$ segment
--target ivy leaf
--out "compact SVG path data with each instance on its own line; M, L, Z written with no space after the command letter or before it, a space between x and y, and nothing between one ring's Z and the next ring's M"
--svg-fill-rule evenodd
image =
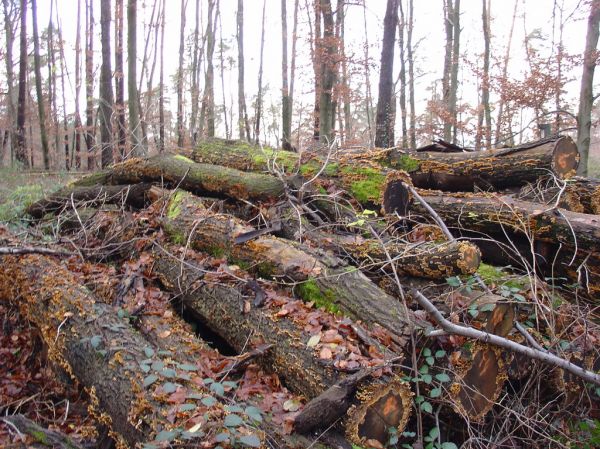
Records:
M460 280L457 276L453 276L446 279L446 282L449 286L454 287L458 287L461 285L461 281Z
M493 303L489 303L481 306L479 310L483 312L490 312L494 310L495 308L495 304Z
M230 437L229 433L227 432L223 432L216 435L215 440L217 442L223 442L227 441Z
M175 384L170 382L166 382L163 386L163 391L168 394L172 393L176 391L177 387Z
M438 426L434 427L430 430L429 435L433 441L434 440L437 439L440 433L439 430Z
M144 352L147 358L152 358L155 352L151 347L145 347L144 350Z
M433 409L433 408L430 402L425 401L420 404L420 406L421 410L427 413L432 413Z
M143 382L143 386L147 388L148 387L158 380L158 376L154 374L151 374L145 378Z
M214 397L210 396L207 396L203 398L202 397L201 402L202 404L208 407L212 407L217 401Z
M425 374L421 376L421 380L425 383L429 385L432 381L433 379L431 375L429 374Z
M91 346L95 349L97 349L102 341L102 337L99 335L95 335L91 337L90 342Z
M192 411L196 409L196 405L195 404L187 403L185 404L183 404L177 409L181 412Z
M238 415L234 414L230 414L225 417L224 421L224 425L227 427L237 427L243 424L243 419Z
M445 442L441 444L441 449L458 449L457 445L455 443L451 442Z
M210 384L210 390L216 394L220 396L223 396L224 394L224 388L222 384L218 382L214 382Z
M443 383L444 382L448 382L451 380L449 376L445 373L441 373L435 375L436 380Z
M442 391L441 388L438 387L431 390L429 396L432 398L437 398L437 397L441 396Z
M177 367L185 371L197 371L198 367L196 365L190 364L178 364Z
M446 355L446 351L442 350L439 350L435 352L435 358L441 358L445 356Z
M435 361L434 357L430 356L428 358L427 356L425 360L428 365L431 366L433 365Z
M257 422L262 422L262 414L261 410L256 407L252 406L248 406L245 410L245 413L248 417Z
M155 436L155 441L160 442L166 442L174 440L178 435L180 432L177 430L168 431L164 430L157 434L156 438Z
M165 368L160 371L160 373L161 375L167 378L172 378L176 376L176 371L173 369L169 368Z

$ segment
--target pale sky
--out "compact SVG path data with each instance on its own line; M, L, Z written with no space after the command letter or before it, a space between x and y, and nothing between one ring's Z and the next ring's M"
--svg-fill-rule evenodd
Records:
M422 111L430 93L428 87L441 78L444 46L443 13L442 0L415 0L414 42L417 46L415 56L417 68L421 70L415 85L418 114ZM535 45L549 47L552 40L552 20L553 0L518 0L518 14L513 37L510 75L519 78L526 68L522 43L526 32L539 28L548 40ZM266 36L264 66L264 83L270 87L269 96L265 100L265 109L272 103L279 105L279 90L281 86L281 39L280 0L266 0ZM245 0L245 42L247 103L250 108L252 96L256 95L260 42L262 0ZM309 106L313 101L312 89L313 75L309 52L306 0L300 0L298 49L295 114L302 105ZM469 61L482 65L480 55L483 51L481 16L482 0L461 0L461 54ZM564 31L564 42L567 52L581 54L584 45L588 7L582 0L556 0L558 5L564 5L564 17L569 18ZM367 30L370 47L369 52L372 59L371 84L374 102L377 96L378 70L386 0L366 0L367 12ZM166 0L165 81L174 89L171 78L175 73L178 63L180 0ZM491 0L492 57L502 58L504 54L514 4L514 0ZM362 6L348 6L346 18L346 40L347 54L354 53L357 58L362 58L365 35ZM77 0L56 0L59 18L67 45L66 51L69 67L74 67L74 52ZM238 0L221 0L223 39L231 46L225 57L233 57L237 63L237 50L235 40L235 17ZM153 0L138 0L138 57L141 59L145 41L143 23L148 21L152 10ZM477 86L469 68L463 63L460 78L463 83L458 95L476 105ZM237 66L225 74L226 102L230 101L229 95L233 97L234 113L237 109ZM99 0L93 0L96 24L95 63L100 63L100 15ZM222 101L218 46L215 52L215 101L219 105ZM564 86L573 105L578 95L580 67L571 75L576 79ZM40 29L47 27L50 0L38 0ZM196 0L188 0L186 30L188 36L193 32ZM288 31L291 35L294 1L288 0ZM364 90L364 76L354 76L351 84ZM207 0L200 0L204 25ZM394 70L397 75L399 69L397 48ZM158 84L158 64L153 83ZM83 4L82 6L82 34L84 30ZM224 136L223 126L217 133ZM291 56L291 36L288 52ZM141 61L137 70L140 76Z

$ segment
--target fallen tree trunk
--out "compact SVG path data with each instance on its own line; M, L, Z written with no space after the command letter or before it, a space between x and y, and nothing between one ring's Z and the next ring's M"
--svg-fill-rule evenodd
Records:
M315 186L320 187L324 195L340 188L346 191L364 207L384 206L387 197L391 195L405 194L405 191L394 192L389 185L390 179L401 179L405 182L411 182L405 173L387 168L373 161L371 153L346 154L338 153L327 156L311 153L298 153L278 150L268 147L257 147L241 141L218 139L212 139L200 143L194 150L191 156L197 162L222 165L249 172L265 172L298 173L304 181L311 181ZM408 203L410 198L406 198L396 203ZM403 214L406 209L397 211ZM395 212L388 209L389 213Z
M523 257L536 265L546 277L564 276L573 283L580 283L591 298L600 290L600 259L597 255L600 250L600 221L599 217L553 208L547 208L543 205L521 201L508 196L464 194L459 196L432 192L422 197L456 235L472 239L480 244L484 259L499 264L504 261L503 254L513 252L512 257ZM413 212L428 216L428 211L421 205L415 203L412 207Z
M276 177L255 173L246 173L226 167L221 166L196 163L182 155L160 155L145 159L135 158L114 165L110 169L89 175L75 182L73 187L87 187L101 185L109 185L132 184L148 182L174 187L178 187L198 193L237 199L246 199L266 201L279 198L285 191L285 183Z
M562 182L557 183L554 179L541 179L535 184L530 184L523 187L519 193L518 198L522 200L529 201L540 202L552 206L556 205L559 207L575 212L598 215L600 214L600 180L578 177L574 177Z
M300 301L287 299L251 279L242 280L240 272L232 275L209 273L193 259L180 260L157 252L153 269L165 287L174 292L186 310L220 336L237 351L241 352L250 345L263 344L272 345L270 349L261 360L261 364L276 372L289 388L310 398L316 397L341 380L347 379L347 396L336 402L322 402L321 420L308 426L300 426L298 430L306 432L317 426L325 428L334 422L352 404L377 416L382 414L385 402L393 418L387 424L404 429L412 406L410 391L404 383L392 377L386 377L374 380L378 386L388 388L388 393L382 395L380 391L374 391L372 395L363 395L358 401L354 397L354 391L369 375L353 381L345 366L351 367L350 373L360 368L385 369L385 360L362 355L356 343L358 337L353 334L347 322L343 329L333 315L311 309ZM305 331L307 320L321 330L315 334ZM373 401L374 394L383 399L401 397L397 402ZM386 441L387 433L377 436L382 443ZM333 364L332 351L336 352ZM256 301L257 296L261 297L260 303ZM242 294L243 289L251 295Z
M218 255L224 255L235 264L241 262L260 276L287 279L298 283L297 292L306 300L335 311L339 310L351 318L359 319L370 325L379 324L394 334L402 347L415 321L398 300L388 295L370 281L364 274L354 267L348 267L338 259L321 255L317 256L307 252L307 248L293 242L265 234L253 240L236 243L236 238L255 230L232 216L215 213L205 208L200 199L186 192L177 191L167 198L167 216L161 225L173 242Z
M570 137L562 136L530 143L516 147L475 152L453 153L427 152L408 152L395 148L389 152L388 163L395 168L407 171L416 187L449 191L473 191L476 186L485 190L521 186L551 173L561 179L565 179L574 176L579 162L579 155L576 145Z
M69 206L74 207L78 206L82 202L86 202L88 206L93 207L101 205L106 203L111 204L126 204L138 208L143 208L146 202L146 193L150 188L152 184L144 183L128 185L99 185L84 187L74 185L67 187L36 202L27 208L26 213L37 219L42 218L45 214L57 212Z

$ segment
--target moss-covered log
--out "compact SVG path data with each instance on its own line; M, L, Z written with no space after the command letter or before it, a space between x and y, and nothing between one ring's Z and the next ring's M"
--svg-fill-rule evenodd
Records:
M142 368L152 349L151 345L129 326L126 319L118 317L117 313L109 306L97 301L85 288L79 286L73 276L50 258L36 255L22 257L4 256L0 265L0 298L16 302L22 314L39 328L51 358L62 368L87 389L92 399L93 411L102 422L110 426L115 437L129 445L153 439L158 432L173 427L161 412L161 407L144 384L144 380L148 375ZM167 357L156 354L156 359L165 365L170 363Z
M225 255L232 263L239 263L263 277L271 277L297 282L297 293L305 299L334 311L341 311L349 317L361 320L370 325L379 324L393 333L403 343L415 321L398 300L388 295L373 283L357 268L347 266L339 259L322 254L314 254L300 244L268 235L263 235L253 240L236 243L236 237L255 230L240 220L228 215L215 213L205 208L198 198L184 191L177 191L168 197L167 216L161 224L174 243L189 244L194 248L216 255Z
M324 193L340 188L348 192L351 196L365 207L382 206L389 195L405 194L405 190L397 192L387 188L386 177L402 178L410 183L409 177L404 173L382 166L375 161L370 153L345 154L340 151L329 158L320 154L306 152L301 154L293 152L277 150L269 147L259 147L235 140L213 139L199 143L190 157L197 162L222 165L240 170L254 172L279 171L290 174L298 173L305 181L319 175L312 183ZM406 198L403 202L396 202L405 204L410 200ZM405 212L398 209L401 214Z
M567 210L580 213L600 215L600 180L588 178L574 177L565 181L563 185L559 185L552 179L541 179L535 184L529 184L523 187L519 193L518 198L522 200L540 202L552 206L556 205Z
M562 179L574 176L579 162L579 156L576 145L570 137L563 136L530 143L516 147L475 152L453 153L425 152L408 152L395 148L390 151L388 161L392 167L406 171L410 174L413 184L418 187L448 191L473 191L476 186L485 190L490 188L499 189L518 186L534 181L541 176L547 176L549 172Z
M180 155L160 155L146 159L134 158L115 165L108 169L85 177L72 184L76 187L81 187L101 185L109 185L132 184L147 182L173 187L178 186L187 190L202 194L239 199L266 200L278 199L285 191L284 182L275 177L257 173L247 173L230 168L216 165L200 164Z
M262 286L250 279L243 280L242 272L228 277L226 273L208 273L193 258L186 260L184 264L178 259L157 252L153 269L166 288L174 292L183 306L192 316L215 332L238 352L259 344L273 345L260 361L262 365L277 373L286 386L310 399L320 395L334 385L352 377L342 367L354 360L355 369L372 367L384 361L361 356L357 345L350 343L358 338L354 334L345 344L340 329L332 328L326 330L327 323L340 323L333 315L315 311L298 300L284 299L266 285ZM307 433L315 427L326 428L338 419L352 403L356 403L354 392L361 382L348 384L348 392L338 401L322 402L320 421L296 429ZM312 324L319 322L323 331L316 334L307 331L304 322L310 314ZM396 416L403 417L410 413L411 402L397 403ZM347 349L336 354L334 364L331 356L330 339ZM365 394L358 402L366 409L370 410L376 406L367 401L372 397ZM381 387L395 382L381 378L374 381ZM401 428L406 424L406 420L391 421L392 426ZM261 304L253 304L257 294L262 296ZM349 332L350 326L346 323L345 332ZM367 375L361 381L371 377ZM249 287L250 282L254 288Z
M29 215L35 218L42 218L45 214L57 212L67 207L72 207L72 204L77 207L80 203L85 202L87 206L92 207L104 204L126 204L138 208L143 208L146 202L146 193L150 188L152 184L144 183L128 185L99 185L82 187L74 185L69 186L38 201L29 206L26 211Z
M600 219L596 216L567 211L563 209L548 208L544 205L517 200L511 197L491 194L472 194L454 195L422 192L423 198L452 230L457 235L474 240L482 250L484 259L497 264L515 264L521 256L532 263L534 259L537 267L545 277L566 277L570 282L579 284L586 296L593 298L600 289ZM412 207L413 212L429 218L428 213L422 205L414 203Z

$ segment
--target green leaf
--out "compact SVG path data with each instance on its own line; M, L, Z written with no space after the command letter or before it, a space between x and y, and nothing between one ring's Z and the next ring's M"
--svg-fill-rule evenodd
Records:
M440 433L438 426L434 427L430 430L429 435L433 440L437 439Z
M423 402L425 398L424 397L419 395L420 396L416 396L415 399L414 398L416 404L419 404Z
M429 348L425 348L424 350L423 348L422 354L424 357L428 357L431 356L431 350Z
M254 448L260 448L261 446L261 441L258 437L257 435L252 434L250 435L244 435L240 437L239 436L238 442L245 446L251 447Z
M227 432L223 432L216 435L215 440L217 442L223 442L227 441L230 437L230 434Z
M422 381L427 384L430 385L433 379L431 375L429 374L425 374L421 376L421 381Z
M151 374L145 378L143 382L143 386L147 388L148 387L158 380L158 376L154 374Z
M214 397L210 396L207 396L203 398L202 397L201 402L202 404L208 407L212 407L217 401Z
M526 299L523 295L516 293L514 293L513 296L517 301L524 302L526 301Z
M468 312L473 318L477 317L478 313L479 313L476 307L472 307L468 309Z
M439 350L435 352L435 358L441 358L445 356L446 355L446 351L442 350Z
M186 371L197 371L198 367L196 365L190 364L177 364L178 368L183 370Z
M348 226L357 226L359 227L364 225L365 224L365 220L364 219L361 219L357 220L348 224Z
M145 347L144 350L144 352L147 358L152 358L155 352L153 348L149 347Z
M224 388L222 384L218 382L213 382L210 386L210 390L216 394L220 396L224 395Z
M239 416L235 414L230 414L225 417L224 421L224 425L227 427L237 427L243 424L243 419Z
M438 387L431 390L429 396L432 398L437 398L437 397L441 396L442 391L441 388Z
M493 303L487 303L489 304L485 304L480 307L479 310L483 312L490 312L494 310L496 305Z
M161 375L167 378L174 378L176 375L177 374L175 370L170 368L165 368L160 371L160 373Z
M173 440L179 435L180 431L179 430L175 430L167 431L165 430L158 433L155 438L155 441L160 442L168 442Z
M420 406L421 410L427 413L432 413L433 409L433 408L430 402L425 401L420 404Z
M164 364L162 361L158 360L156 361L154 361L151 366L154 371L159 371L163 369L164 368Z
M428 373L429 371L429 367L427 365L423 365L419 370L419 373L424 374Z
M225 387L232 388L236 388L237 386L237 382L233 381L225 381L221 384Z
M102 341L102 337L99 335L95 335L91 337L90 342L91 346L95 349L97 349Z
M461 285L461 281L460 280L457 276L453 276L446 279L446 283L451 286L454 287L458 287Z
M262 422L262 411L256 407L252 406L249 406L245 408L245 414L250 418L255 421L260 422Z
M445 442L441 444L441 449L458 449L457 445L455 443L451 442Z
M145 364L140 364L139 366L142 372L147 373L150 371L150 366Z
M451 380L449 376L445 373L440 373L435 375L436 380L443 383L444 382L448 382Z
M414 432L406 431L402 433L402 436L409 438L412 438L416 436L416 433Z
M237 405L226 405L224 409L232 413L243 413L243 408Z
M167 383L163 384L163 391L168 394L175 392L177 388L177 385L173 383L169 382L165 382Z
M389 439L388 444L389 446L393 446L397 444L399 440L399 439L397 435L392 435Z
M196 409L196 405L195 404L187 403L185 404L183 404L177 409L181 412L192 411Z
M427 356L425 360L428 365L431 366L435 363L435 361L434 357L430 356L428 358Z

